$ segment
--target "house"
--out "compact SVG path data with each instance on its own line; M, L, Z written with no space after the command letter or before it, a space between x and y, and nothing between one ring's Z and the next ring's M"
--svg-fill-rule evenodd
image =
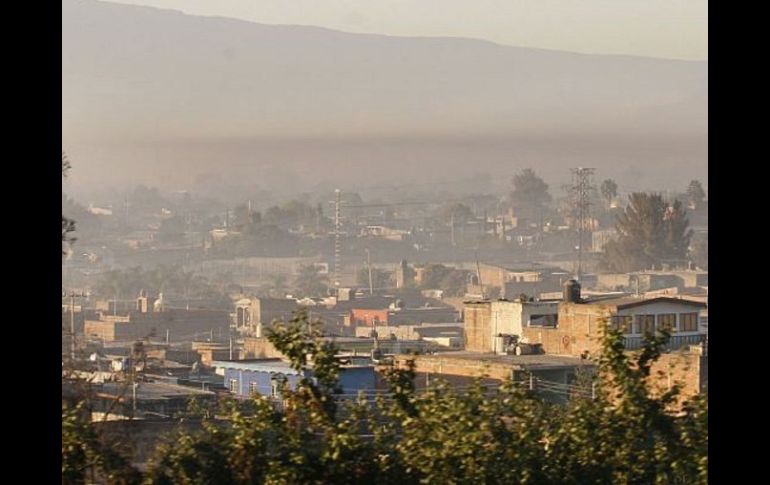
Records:
M276 320L288 321L293 317L294 313L300 308L296 299L270 298L245 298L235 302L235 316L234 325L237 330L245 331L246 330L253 332L256 337L262 337L263 331L263 327L269 325Z
M625 336L625 345L628 350L635 350L641 348L645 332L653 332L664 327L671 329L672 334L669 344L669 349L673 350L690 345L700 345L705 339L705 335L700 328L700 312L706 308L705 303L677 298L661 297L647 299L631 296L589 299L583 299L580 295L580 285L574 280L565 285L565 297L558 305L558 315L555 326L549 327L529 325L523 327L522 337L526 342L542 344L543 349L547 354L576 355L593 354L600 349L600 337L604 323L613 325L621 329Z
M313 379L313 372L312 367L299 371L292 368L288 362L277 358L234 361L216 361L211 364L223 376L225 385L232 394L240 398L247 398L257 394L279 400L285 384L291 389L295 388L303 377ZM374 367L368 357L348 357L341 360L339 379L339 386L342 390L342 394L355 395L360 391L374 390L376 385Z
M103 312L97 312L98 318L94 319L86 318L84 324L84 333L87 338L97 339L109 342L141 339L151 336L163 337L167 334L172 335L175 342L195 340L196 336L214 331L229 330L230 324L228 312L217 310L196 310L168 309L161 306L155 305L156 300L142 292L136 301L135 309L121 315L110 315Z
M581 376L589 376L595 372L595 365L590 361L573 356L537 355L502 355L465 351L454 351L431 355L397 356L394 362L397 367L404 368L410 360L414 362L416 371L415 382L418 389L428 385L432 379L440 378L453 386L468 386L473 384L474 380L481 378L483 384L495 387L506 381L513 380L524 384L547 400L553 402L564 403L570 395L577 393L590 398L592 388L576 385Z
M517 299L513 301L503 300L494 300L469 301L465 303L464 314L464 329L465 349L469 351L482 352L504 352L504 345L503 338L513 336L521 339L524 327L549 328L554 327L558 319L558 301L533 301Z
M494 287L500 288L502 297L512 299L522 294L529 296L538 297L543 293L561 290L561 286L568 278L568 274L556 268L541 266L534 264L521 267L502 266L483 263L478 265L478 274L471 275L471 280L467 290L468 294L482 294L478 285L483 285L485 290Z

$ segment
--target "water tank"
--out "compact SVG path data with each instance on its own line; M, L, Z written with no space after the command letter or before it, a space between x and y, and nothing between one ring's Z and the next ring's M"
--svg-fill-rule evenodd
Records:
M564 286L563 298L564 302L572 303L576 303L580 302L581 298L581 287L578 281L574 279L571 279L565 283Z

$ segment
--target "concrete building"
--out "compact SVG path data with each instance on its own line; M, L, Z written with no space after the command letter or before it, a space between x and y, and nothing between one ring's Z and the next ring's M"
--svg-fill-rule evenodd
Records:
M137 299L136 309L122 315L110 315L98 311L98 319L86 319L84 325L84 331L86 338L96 339L109 342L142 339L152 336L163 339L168 333L170 339L177 342L184 341L192 341L204 333L209 332L218 332L222 330L229 331L230 321L228 312L216 310L194 310L166 309L158 308L154 305L155 299L143 294Z
M558 304L558 317L555 325L550 327L528 325L524 327L522 335L526 342L541 344L545 353L577 356L596 353L600 348L600 338L602 326L606 323L617 326L624 332L627 350L633 350L641 348L645 332L653 332L665 326L671 329L672 336L668 347L673 350L690 345L700 345L705 339L705 335L700 328L700 312L707 307L704 303L676 298L662 297L647 299L635 297L601 298L594 300L585 300L580 297L578 285L577 295L568 296Z
M235 302L235 316L234 325L237 330L242 331L250 331L257 337L261 337L263 333L263 327L271 324L276 320L288 321L293 317L294 313L299 309L299 305L295 299L270 298L245 298Z
M549 328L555 326L558 318L558 302L548 301L497 300L495 301L484 300L465 302L464 324L465 349L469 351L502 353L506 344L502 337L516 336L520 340L524 335L524 327Z
M525 267L519 267L501 266L482 263L478 269L479 278L476 274L472 274L470 283L467 289L467 294L482 294L479 285L483 285L485 290L495 287L501 289L501 297L512 300L524 294L530 297L537 297L546 292L560 291L562 285L569 277L568 273L555 268L532 265Z

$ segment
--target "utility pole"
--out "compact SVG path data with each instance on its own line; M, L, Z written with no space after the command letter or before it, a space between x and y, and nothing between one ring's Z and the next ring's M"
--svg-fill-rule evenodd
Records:
M584 246L584 233L592 231L592 220L590 214L590 197L594 188L592 181L592 177L595 171L595 168L581 168L571 168L573 184L570 189L572 198L573 219L577 227L578 234L577 257L577 265L576 276L579 281L582 274L582 257Z
M367 261L368 275L369 285L370 295L373 295L373 283L372 272L370 255L370 251L367 247L365 250L367 255Z

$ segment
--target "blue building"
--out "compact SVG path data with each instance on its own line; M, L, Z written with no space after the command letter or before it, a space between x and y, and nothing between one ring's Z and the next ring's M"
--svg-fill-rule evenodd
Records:
M239 397L249 397L256 394L279 399L284 379L290 388L295 388L303 377L313 378L312 368L299 372L291 368L287 362L277 359L256 359L236 361L214 361L211 365L217 369L217 373L223 375L225 387L233 394ZM343 394L355 395L360 391L375 391L375 372L371 362L361 359L342 364L340 371L339 384Z

